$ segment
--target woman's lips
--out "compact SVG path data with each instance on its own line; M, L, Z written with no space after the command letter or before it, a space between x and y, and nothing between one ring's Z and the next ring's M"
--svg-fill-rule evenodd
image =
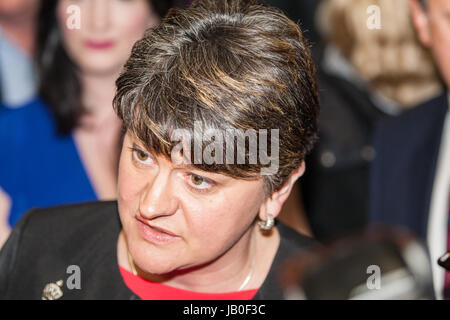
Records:
M114 44L114 42L112 41L94 41L90 40L85 42L85 45L89 48L97 50L103 50L111 48Z
M136 217L140 233L144 240L151 243L156 244L168 244L181 238L172 233L163 229L156 227L150 225L144 221Z

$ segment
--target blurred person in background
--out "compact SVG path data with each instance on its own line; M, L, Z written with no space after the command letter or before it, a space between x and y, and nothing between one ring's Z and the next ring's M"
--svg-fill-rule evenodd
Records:
M449 217L450 183L450 121L448 87L450 86L450 61L449 57L450 47L450 0L434 0L424 1L410 0L412 15L419 39L433 54L446 86L446 92L437 98L428 101L397 118L391 119L381 124L374 138L377 155L373 164L371 188L371 222L404 227L414 232L427 244L432 264L433 279L436 298L450 299L450 274L437 264L437 259L450 249Z
M306 161L308 169L301 183L305 208L314 236L322 241L347 234L367 226L369 203L369 174L374 152L371 140L375 126L382 119L397 115L418 103L438 94L443 89L430 55L420 44L415 35L407 0L328 0L323 2L318 12L318 20L326 43L322 51L318 69L319 92L321 100L321 114L319 122L319 140L312 154ZM368 7L375 4L379 6L381 17L381 29L368 29L367 22L370 17L367 11Z
M21 106L35 98L37 90L37 79L34 65L35 43L37 24L37 17L41 1L37 0L2 0L0 3L0 107L17 107Z
M0 197L6 204L0 205L3 239L9 227L14 225L25 211L36 206L45 206L101 199L116 199L117 172L122 124L112 108L116 80L136 41L141 38L147 28L152 28L158 25L170 6L170 1L158 0L133 0L129 1L107 0L76 1L72 0L43 1L39 19L38 50L40 85L40 97L22 108L14 109L4 109L0 116ZM71 5L75 5L75 11L67 10ZM80 25L72 24L78 17ZM79 17L71 16L78 13Z

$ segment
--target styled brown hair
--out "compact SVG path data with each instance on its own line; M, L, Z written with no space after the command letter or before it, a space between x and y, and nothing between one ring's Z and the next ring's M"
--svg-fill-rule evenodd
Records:
M253 130L259 133L261 129L279 129L279 168L276 174L263 176L265 190L268 196L281 187L294 169L298 167L312 148L316 137L319 102L315 78L315 71L308 44L297 25L278 9L264 6L254 1L224 0L198 0L186 9L172 9L160 25L135 44L130 58L117 82L117 92L114 102L115 110L124 123L124 128L131 131L154 154L169 157L174 144L170 135L176 128L193 128L195 122L200 122L206 128ZM225 174L237 178L258 178L264 163L251 164L192 164L200 170Z

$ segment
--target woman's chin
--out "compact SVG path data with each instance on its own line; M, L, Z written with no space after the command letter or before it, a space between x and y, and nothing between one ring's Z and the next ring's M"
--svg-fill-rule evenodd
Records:
M173 278L177 276L179 271L175 268L171 268L162 266L152 266L150 267L138 268L139 272L138 270L139 275L146 279L150 281L157 282L164 282Z
M83 62L80 67L84 74L95 76L109 76L119 74L122 67L122 65L116 61L112 61L104 60L105 61L97 60L87 61L83 64Z
M146 257L141 258L143 259L136 258L135 263L138 267L141 272L151 275L168 275L175 272L178 268L178 265L171 261L166 260L154 259L150 259Z

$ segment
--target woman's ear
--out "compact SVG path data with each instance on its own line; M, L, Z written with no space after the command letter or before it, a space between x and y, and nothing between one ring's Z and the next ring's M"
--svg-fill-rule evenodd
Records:
M281 211L283 205L288 198L296 181L304 174L305 170L305 162L303 161L297 169L293 170L289 177L283 186L272 194L269 198L267 198L260 208L259 217L262 220L266 220L266 214L270 213L274 218L278 216Z
M431 37L429 27L429 18L425 8L420 4L418 0L409 0L409 5L411 13L411 17L415 28L418 34L419 39L425 47L429 47L431 43Z

